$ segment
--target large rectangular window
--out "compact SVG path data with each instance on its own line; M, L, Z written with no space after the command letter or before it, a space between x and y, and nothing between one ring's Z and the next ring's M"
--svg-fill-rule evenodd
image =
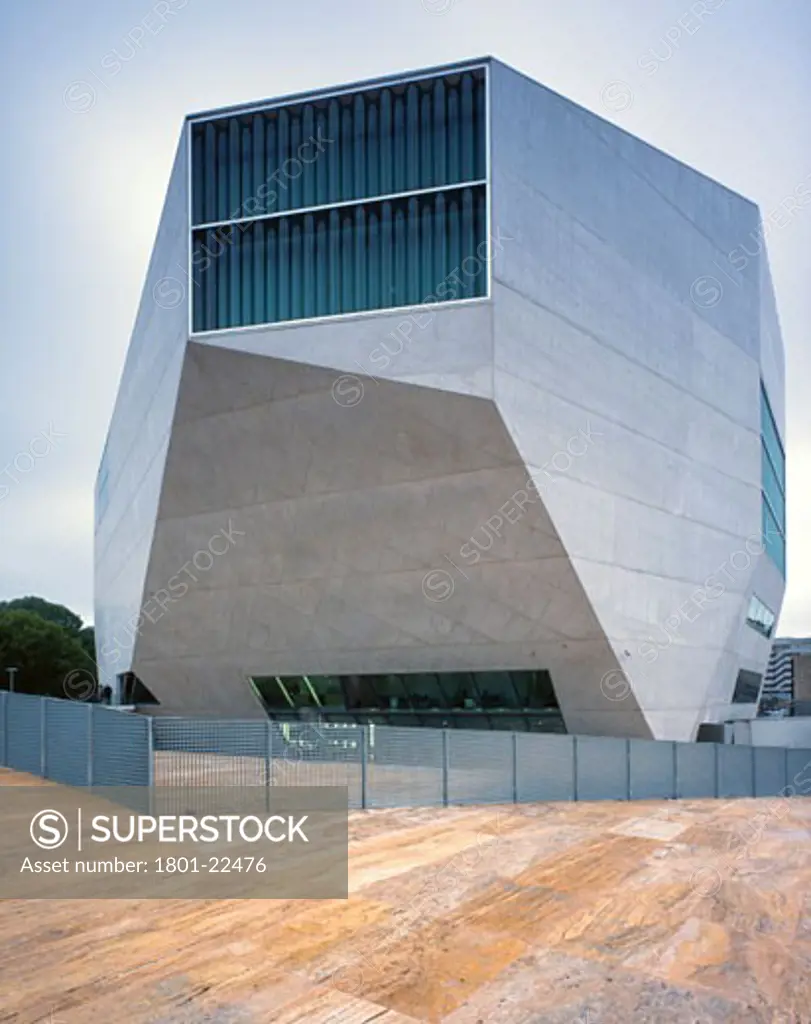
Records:
M761 381L761 430L762 492L762 525L763 541L766 552L778 567L785 578L786 572L786 487L785 454L765 388Z
M488 263L475 255L487 237L487 148L486 69L474 69L191 123L192 233L193 331L198 332L485 296L488 292Z
M751 595L749 607L747 614L747 624L767 638L771 638L776 620L774 613L755 595Z
M345 722L457 728L483 728L537 731L565 731L550 675L544 670L479 672L411 673L368 675L278 677L255 677L253 683L271 717L284 719L305 718L328 722Z
M761 687L762 679L761 675L748 670L741 669L738 674L732 700L733 703L756 703L758 699Z

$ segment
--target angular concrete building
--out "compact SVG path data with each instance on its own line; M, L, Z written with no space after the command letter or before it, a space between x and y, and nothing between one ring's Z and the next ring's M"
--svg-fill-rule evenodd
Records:
M754 715L785 577L784 365L782 342L758 209L751 202L491 58L188 117L182 133L98 478L96 501L96 624L102 680L118 689L137 677L170 712L239 717L317 715L325 719L512 729L564 729L578 733L692 740L701 725Z

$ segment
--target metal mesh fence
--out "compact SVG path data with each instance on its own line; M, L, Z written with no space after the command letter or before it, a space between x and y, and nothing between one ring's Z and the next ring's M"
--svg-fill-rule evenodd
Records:
M347 786L350 807L440 806L454 804L620 799L645 799L811 795L811 750L632 740L619 738L418 728L313 722L243 721L147 717L90 704L6 692L0 695L0 764L70 785L139 786L193 790L224 787L264 787L270 796L271 786Z
M516 735L516 802L557 801L575 800L574 760L574 737L565 735L540 736L527 733Z
M676 793L676 769L675 744L633 739L629 743L629 779L630 799L665 799L674 797Z
M152 776L152 761L150 747L150 720L144 717L88 703L6 692L0 695L0 764L16 770L36 775L69 785L149 786Z
M447 767L448 747L446 731L400 727L375 727L369 729L368 760L366 768L366 807L428 806L440 806L447 803Z
M94 785L115 786L147 786L151 784L152 762L149 739L149 720L144 717L101 707L96 707L93 714L92 742L93 746L92 772Z
M8 695L4 692L0 692L0 765L4 765L7 763L6 748L7 726L7 719L6 721Z
M42 716L43 702L42 698L30 695L13 693L7 696L6 731L6 761L8 766L14 769L39 775L43 773L43 720Z
M629 761L627 741L608 737L588 737L578 736L575 743L577 800L627 800L629 796Z
M154 780L156 785L215 787L220 786L262 786L270 784L270 723L250 721L190 720L179 718L155 718L153 724Z
M363 779L362 764L368 731L359 727L343 726L336 727L322 723L297 722L285 723L272 722L272 784L284 786L346 786L348 790L349 806L355 808L363 805Z
M811 749L790 749L786 751L787 757L787 787L791 787L791 795L811 795Z
M68 701L45 699L42 710L45 728L45 761L44 774L48 779L75 786L84 786L92 784L90 769L92 759L91 732L91 719L94 713L94 705Z
M690 798L713 797L717 795L716 771L716 745L707 743L696 744L684 743L676 743L676 796L681 799Z
M782 793L787 783L787 751L781 748L762 747L753 749L755 775L755 796L759 797L776 796Z
M452 804L481 803L508 803L515 801L514 769L515 741L516 734L493 732L484 744L479 731L450 730L447 734L448 753L447 792L448 802Z
M754 773L753 748L747 746L729 745L719 745L717 749L718 765L718 783L717 796L725 798L742 797L753 797L755 788Z

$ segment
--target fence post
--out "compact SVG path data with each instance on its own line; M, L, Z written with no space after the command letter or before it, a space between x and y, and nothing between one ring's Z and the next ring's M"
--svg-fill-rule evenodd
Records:
M449 785L449 755L448 730L443 728L441 733L442 741L442 802L444 807L448 807Z
M266 729L265 760L265 795L266 809L270 810L270 794L272 763L272 720L268 717Z
M151 715L147 715L147 726L148 786L148 814L153 817L154 811L155 762L154 735L154 719Z
M789 785L789 748L785 747L783 751L784 755L783 762L783 780L784 784L783 789L788 789Z
M719 744L713 744L714 750L714 778L713 797L718 798L719 794Z
M93 787L94 783L94 739L93 735L94 727L94 709L95 705L92 703L88 703L88 734L87 757L87 787Z
M3 766L8 766L8 726L9 700L6 692L0 692L0 701L2 701L3 716L2 759L0 762Z
M632 798L631 789L631 740L627 737L624 742L625 746L626 776L626 799L630 802Z
M573 800L578 802L578 737L573 735L572 754L573 786Z
M512 755L512 800L515 805L518 801L518 775L517 740L518 734L512 731L511 757Z
M155 784L155 754L154 731L154 719L152 715L147 715L147 738L148 760L148 784L151 790Z
M748 749L750 753L751 770L751 797L757 797L757 780L756 757L756 748L750 745Z
M46 755L47 737L47 708L48 698L43 698L40 703L40 774L42 778L47 778L47 759Z
M361 772L361 809L366 809L368 805L367 793L368 777L368 767L367 769L368 760L367 725L360 725L360 750Z
M671 744L672 748L673 766L673 799L678 799L678 749L676 741L672 741Z

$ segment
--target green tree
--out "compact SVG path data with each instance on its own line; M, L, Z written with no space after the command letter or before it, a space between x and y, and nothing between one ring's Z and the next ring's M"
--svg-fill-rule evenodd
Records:
M7 667L17 667L14 683L15 691L65 698L87 700L95 691L95 665L91 664L81 642L64 627L42 617L32 610L0 609L0 686L5 689L8 685Z
M63 628L71 635L78 637L83 629L83 622L81 617L63 605L50 602L40 597L31 595L0 603L0 611L30 611L45 620Z
M95 665L96 654L95 649L95 634L93 626L87 626L82 628L77 638L85 652L90 662Z

